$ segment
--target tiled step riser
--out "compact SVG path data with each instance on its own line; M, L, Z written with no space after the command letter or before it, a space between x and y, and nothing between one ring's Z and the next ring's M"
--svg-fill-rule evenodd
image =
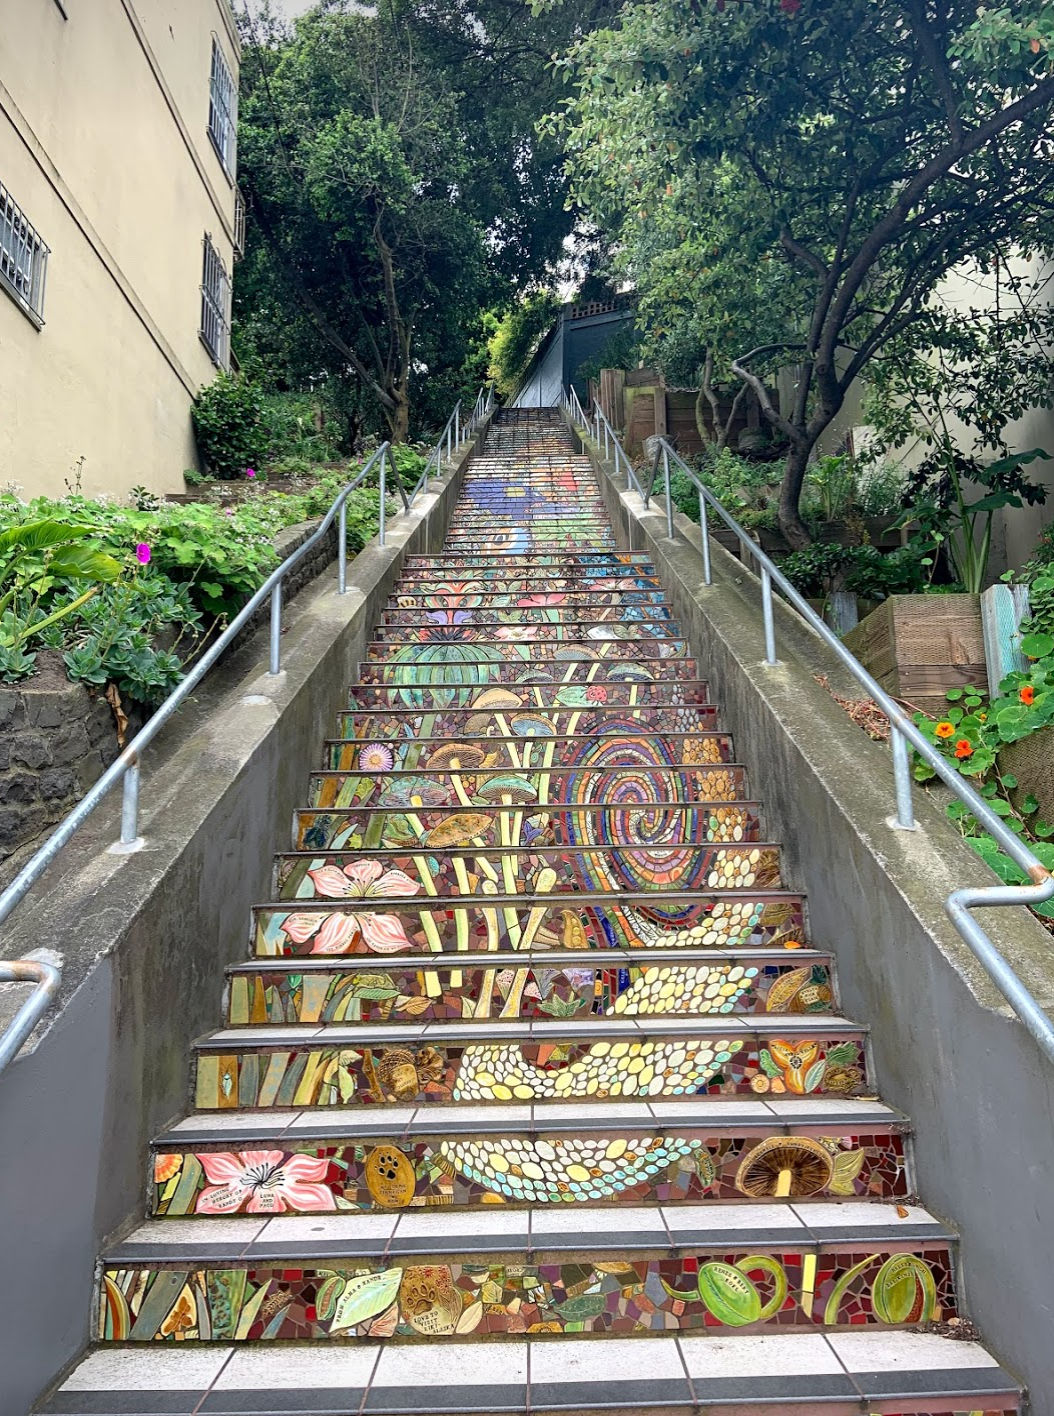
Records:
M443 611L432 616L378 628L371 644L379 646L412 643L434 644L453 641L468 644L491 641L538 644L630 641L637 643L655 641L663 643L676 641L680 635L680 629L670 617L611 618L579 619L551 623L539 618L505 616L501 618L492 615L483 623L466 612L464 618L472 623L452 623L462 617L461 612Z
M893 1202L908 1197L913 1187L908 1138L892 1129L857 1130L805 1127L795 1129L679 1126L656 1129L638 1124L579 1134L551 1131L522 1136L494 1133L477 1136L374 1136L368 1139L285 1138L235 1150L214 1145L156 1151L151 1159L150 1213L168 1217L249 1213L249 1204L282 1206L273 1212L294 1214L349 1209L360 1211L451 1207L462 1210L503 1203L569 1207L742 1203L744 1229L752 1223L751 1205L770 1202L784 1163L791 1172L794 1203L845 1198ZM296 1183L306 1173L318 1177L305 1192Z
M400 600L405 597L416 601L434 596L444 599L451 595L479 595L484 602L491 598L512 595L525 598L534 595L560 594L588 599L611 594L626 596L629 604L638 603L642 597L649 597L658 603L666 600L660 581L653 575L627 568L613 573L608 570L595 574L579 570L569 574L552 567L527 568L503 563L472 571L452 572L448 577L439 571L404 571L390 599Z
M579 712L596 711L597 718L580 718L581 731L599 731L604 720L602 713L613 713L623 707L628 713L619 723L643 722L655 729L690 731L701 724L696 716L667 717L679 708L690 707L713 717L717 709L708 703L709 687L706 682L686 678L648 681L587 677L593 666L572 665L572 681L516 682L501 684L496 698L493 684L485 688L462 679L431 679L428 687L405 684L358 684L349 691L350 711L374 713L389 710L401 713L450 709L488 717L477 722L471 736L496 730L499 737L512 735L503 731L498 714L507 722L510 713L539 711L546 717L564 706ZM416 723L411 730L418 736L448 735L443 729L420 731ZM392 719L405 732L405 718ZM637 716L649 708L657 710L655 715ZM454 724L455 735L462 736L461 726ZM344 736L354 735L343 727Z
M513 597L507 597L507 606L454 608L436 607L404 608L385 611L377 638L406 638L398 630L425 631L448 627L515 627L520 630L528 626L568 629L572 626L582 627L585 634L596 624L616 625L645 623L668 626L672 623L671 613L664 604L644 604L638 607L591 605L518 605Z
M604 743L597 743L599 763L560 768L546 765L544 745L539 741L535 747L537 766L500 770L501 762L475 770L440 770L425 763L411 769L386 772L332 772L311 774L307 805L326 809L361 806L383 806L411 813L424 805L441 806L461 804L465 809L498 804L530 807L595 802L622 808L631 802L641 806L658 801L710 802L742 800L746 795L745 771L731 764L712 767L683 766L643 767L641 761L654 761L645 744L635 764L635 754L627 749L603 751ZM620 773L633 774L626 782Z
M947 1245L904 1245L839 1248L792 1246L774 1255L763 1244L731 1246L717 1251L680 1250L620 1258L613 1253L564 1257L557 1248L525 1263L521 1252L484 1262L449 1255L408 1253L386 1263L344 1260L293 1268L279 1260L273 1268L206 1265L196 1270L140 1266L103 1271L96 1335L99 1340L155 1341L179 1335L181 1341L324 1341L334 1338L444 1338L535 1333L588 1335L773 1329L815 1331L884 1323L902 1310L891 1305L889 1286L914 1284L916 1298L903 1323L956 1316L953 1261ZM186 1321L167 1322L186 1293Z
M412 823L404 811L392 809L301 810L294 813L292 843L295 850L416 848L419 843L438 849L440 841L451 847L477 845L489 848L610 845L618 841L640 846L655 845L666 850L683 845L760 842L759 803L744 801L719 804L678 802L619 805L555 806L513 809L502 807L473 808L429 807L413 813Z
M291 901L282 906L257 906L254 911L253 949L257 957L360 956L383 954L420 955L557 948L647 950L651 948L722 950L802 943L803 934L803 897L787 892L735 891L687 896L592 894L587 906L554 895L525 898L514 893L501 894L508 883L499 873L493 881L479 870L480 888L465 905L445 897L432 907L424 890L412 899L396 898L392 888L386 897L353 900Z
M473 690L463 700L444 697L439 706L454 706L472 702L485 687L507 687L516 692L529 693L533 685L543 683L551 687L584 686L588 703L591 685L595 701L602 701L596 696L611 683L635 683L640 687L641 702L647 685L653 685L660 702L667 687L672 701L676 701L681 680L699 681L698 664L688 657L633 655L634 644L618 643L604 647L616 652L598 652L595 644L499 645L498 653L490 654L490 646L467 644L462 659L450 656L450 646L410 644L398 649L388 644L380 656L359 665L358 685L401 688L404 706L423 706L424 696L458 688ZM357 687L354 694L359 705L363 702ZM640 648L659 648L654 643Z
M714 732L714 711L692 710L625 710L561 709L526 714L456 710L441 714L342 714L340 720L341 738L328 740L324 749L324 770L378 772L418 769L426 762L446 763L460 771L503 771L538 766L545 760L552 767L623 754L626 768L633 769L634 758L674 764L726 763L732 761L732 747L727 735Z
M479 894L483 879L504 883L510 876L517 894L534 895L543 871L548 894L591 892L597 889L668 892L672 890L780 889L779 849L771 845L751 846L708 846L690 850L670 851L612 847L572 853L549 847L522 852L447 850L435 857L403 852L356 852L278 856L273 879L273 898L285 900L331 899L351 888L377 888L390 870L407 877L421 895L428 887L427 880L440 898L458 898Z
M459 588L444 589L440 587L426 592L400 589L388 599L385 609L385 622L400 622L392 616L409 615L418 620L437 610L460 609L469 610L478 615L515 608L545 617L557 610L560 618L588 616L605 611L629 610L631 617L639 612L666 609L666 598L660 591L640 590L636 591L540 590L527 593Z
M497 638L481 630L466 629L456 640L439 638L424 641L411 639L381 643L371 642L367 650L367 663L397 665L405 672L412 669L436 672L440 667L458 671L471 664L495 667L504 662L521 673L529 668L529 662L554 665L585 662L612 666L617 660L650 665L655 661L667 665L670 672L686 672L690 663L688 643L684 640L650 633L645 626L633 626L639 632L631 639L564 639L553 641L531 639L525 643Z
M194 1103L200 1109L451 1104L462 1100L481 1105L502 1105L517 1101L609 1101L614 1098L666 1099L695 1095L749 1096L757 1093L756 1078L779 1082L788 1097L867 1094L868 1070L862 1036L846 1031L809 1032L804 1039L792 1030L760 1032L747 1020L730 1019L727 1037L695 1029L650 1042L598 1041L596 1032L565 1033L561 1041L455 1042L438 1033L401 1037L393 1033L391 1043L373 1045L350 1029L346 1043L316 1044L306 1040L299 1048L264 1048L213 1040L198 1049Z
M563 1018L582 1020L592 1017L783 1013L791 1010L783 996L793 990L791 1002L812 1015L832 1011L833 989L829 961L800 965L797 960L761 958L743 952L723 961L681 959L642 963L625 959L600 968L589 954L572 955L562 965L560 955L546 954L539 963L526 962L520 954L505 954L492 965L476 956L457 967L448 962L434 968L433 997L428 974L412 961L371 960L365 972L361 965L339 965L321 970L298 963L276 970L240 971L228 979L228 1026L253 1026L271 1024L449 1022L465 1019L515 1022Z

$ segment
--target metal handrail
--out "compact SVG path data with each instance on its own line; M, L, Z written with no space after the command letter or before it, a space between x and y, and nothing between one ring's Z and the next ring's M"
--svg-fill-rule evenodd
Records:
M713 585L707 508L715 511L757 563L761 584L766 666L777 665L773 585L809 624L889 719L897 814L888 823L897 829L918 830L913 811L909 744L1034 883L1026 886L1002 885L960 889L950 894L944 907L953 925L1047 1058L1054 1063L1054 1024L969 911L978 908L1037 905L1054 897L1054 875L922 734L903 709L863 667L740 524L729 513L665 438L660 436L646 491L631 471L629 481L647 508L662 468L668 539L674 539L674 513L670 478L671 464L687 476L698 494L704 585ZM564 395L562 406L575 424L595 439L599 452L601 431L606 431L608 448L614 443L616 473L622 458L630 468L629 459L600 409L592 424L576 400Z
M442 475L444 450L448 464L452 459L454 449L460 446L462 442L473 435L479 425L492 412L494 397L494 385L480 388L472 411L466 420L462 421L463 400L459 400L426 461L425 467L414 491L414 496L420 488L427 489L429 475L434 470L436 475Z
M284 578L319 543L338 519L338 594L347 591L347 499L376 468L379 473L379 543L386 544L388 480L399 493L404 511L409 511L417 494L427 487L427 469L408 497L386 441L366 462L356 477L343 488L314 532L276 568L122 752L23 867L0 896L0 925L4 924L67 843L119 781L123 784L120 839L110 850L127 854L141 849L144 843L138 832L141 755L187 697L192 692L265 601L270 600L269 674L276 677L281 671L281 624ZM62 966L29 961L0 962L0 980L40 978L40 985L0 1038L0 1071L14 1057L58 989ZM455 445L449 432L453 426L459 439L463 431L475 427L490 409L492 399L479 401L465 429L461 428L459 403L441 437L451 456Z
M36 987L11 1021L0 1040L0 1072L16 1056L57 993L61 977L61 966L40 960L22 959L8 962L0 961L0 982L35 983Z

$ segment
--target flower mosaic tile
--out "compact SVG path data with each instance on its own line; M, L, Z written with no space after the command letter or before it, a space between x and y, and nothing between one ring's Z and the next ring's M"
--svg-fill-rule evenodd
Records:
M819 1252L793 1246L777 1254L724 1252L614 1260L567 1259L538 1263L509 1261L286 1268L205 1267L192 1271L143 1267L110 1269L103 1272L96 1335L103 1340L317 1341L332 1338L456 1337L531 1334L676 1332L767 1326L778 1329L919 1323L956 1315L953 1275L946 1246L912 1250Z
M699 717L679 712L683 708L702 710L712 719L716 710L708 701L708 685L703 681L682 678L673 682L636 677L623 679L599 678L596 665L588 666L583 684L580 665L572 664L556 678L536 668L529 681L508 682L497 688L481 687L477 679L458 683L429 674L427 683L408 682L401 686L358 683L348 692L350 711L421 710L460 709L477 717L477 728L483 733L496 726L500 736L514 735L501 730L496 713L507 719L507 710L543 713L544 717L563 707L586 712L603 708L637 710L650 708L678 714L674 719L660 716L655 719L655 727L691 731L708 726ZM627 725L641 720L633 710L617 720L624 731L633 731ZM430 702L429 695L443 693L442 701Z
M417 895L427 890L423 866L438 896L465 897L478 893L483 878L502 880L510 867L516 893L535 894L542 879L549 894L606 888L641 891L747 889L781 889L779 848L773 845L706 845L680 851L628 846L600 846L570 851L552 846L516 852L451 849L432 859L404 851L366 851L278 856L273 884L277 899L317 899L353 897L355 881L378 884L381 877L394 870L418 886Z
M730 891L705 894L606 898L595 888L586 907L540 894L499 893L503 883L483 875L479 895L469 888L470 903L446 899L433 906L425 896L407 904L405 897L419 894L410 875L372 870L377 862L363 862L356 879L340 872L348 882L349 896L338 901L293 901L284 906L256 906L254 948L258 958L327 955L482 953L500 949L524 952L533 948L604 949L725 949L779 945L786 948L800 944L802 931L801 896L781 891ZM535 883L546 885L540 871Z
M232 1026L271 1023L442 1021L468 1019L511 1020L681 1014L784 1012L783 995L801 982L796 998L809 997L808 1012L829 1011L833 994L829 969L820 963L801 968L795 963L746 958L742 962L643 964L624 958L610 968L597 967L589 954L545 956L525 965L517 954L504 954L492 964L479 956L435 968L441 992L433 997L429 973L411 963L381 960L368 972L342 968L306 971L300 961L279 972L239 972L230 978L228 1022ZM520 987L518 971L527 977Z
M708 843L760 842L759 803L738 800L721 803L631 799L613 803L605 802L539 808L480 806L467 811L460 806L428 806L400 811L382 807L320 811L304 808L294 814L293 847L299 850L360 849L421 847L435 849L476 844L482 847L583 846L624 844L665 849Z
M744 769L725 764L718 770L676 765L652 765L657 755L650 738L627 738L618 743L599 740L585 744L578 762L557 768L544 760L553 756L539 745L536 754L544 759L536 766L523 766L507 771L497 770L497 765L470 770L457 767L444 758L408 770L313 773L308 785L309 807L392 807L403 811L423 806L459 805L468 811L487 805L578 805L600 800L612 804L667 801L710 802L743 800L746 789Z
M367 663L396 667L419 666L435 671L439 667L454 668L471 664L504 665L521 670L530 662L559 664L572 661L611 666L621 662L646 664L657 661L688 661L687 641L651 632L646 626L634 625L628 637L617 637L605 626L598 626L585 635L572 638L538 639L527 626L504 637L498 632L490 634L487 627L459 627L456 637L437 633L430 638L386 642L372 641L367 647Z
M784 1171L790 1171L790 1187L796 1199L851 1197L890 1200L908 1195L908 1174L903 1136L891 1130L833 1134L816 1130L794 1135L745 1131L726 1134L686 1126L665 1132L649 1132L612 1125L608 1130L575 1136L556 1132L531 1136L383 1138L328 1144L306 1140L230 1151L215 1148L156 1152L151 1165L152 1211L158 1215L334 1212L341 1210L472 1207L496 1202L557 1206L657 1203L667 1205L756 1200L774 1192Z
M557 1035L534 1032L530 1039L494 1042L445 1037L430 1030L380 1043L349 1030L347 1041L279 1046L263 1031L258 1039L245 1029L215 1035L197 1051L195 1102L199 1108L411 1104L486 1103L626 1097L728 1096L769 1090L774 1082L793 1095L821 1093L853 1094L867 1090L867 1065L861 1039L833 1030L803 1036L729 1026L726 1036L704 1030L705 1018L691 1018L688 1030L669 1035L672 1023L662 1021L667 1036L607 1039L585 1030Z

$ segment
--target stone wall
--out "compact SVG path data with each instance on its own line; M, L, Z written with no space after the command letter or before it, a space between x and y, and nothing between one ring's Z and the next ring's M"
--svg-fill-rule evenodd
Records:
M103 697L93 697L84 686L67 681L61 660L56 653L57 667L47 662L44 673L24 683L0 687L0 862L63 818L117 754L113 712Z
M15 873L14 861L5 870L2 864L60 822L114 760L119 752L113 712L101 692L67 680L61 656L53 651L39 651L37 674L21 683L0 686L0 885ZM286 604L334 562L338 551L335 526L287 576L283 592ZM284 559L312 535L318 523L312 522L284 529L274 540L280 559ZM233 652L260 628L269 618L269 605L264 603L228 651ZM139 707L125 703L130 736L140 729L147 716Z

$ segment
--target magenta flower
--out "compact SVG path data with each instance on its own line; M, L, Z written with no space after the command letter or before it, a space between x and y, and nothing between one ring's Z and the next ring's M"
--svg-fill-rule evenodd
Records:
M278 1150L235 1153L201 1153L197 1157L210 1183L197 1198L195 1209L198 1214L229 1214L244 1208L248 1213L271 1214L291 1211L304 1213L336 1210L335 1199L329 1188L323 1183L329 1166L328 1158L297 1154L288 1155Z
M254 479L256 475L255 469L250 468L245 469L245 477L249 479Z
M149 545L145 543L139 543L136 547L136 558L140 564L145 565L149 563L151 559L151 549Z

